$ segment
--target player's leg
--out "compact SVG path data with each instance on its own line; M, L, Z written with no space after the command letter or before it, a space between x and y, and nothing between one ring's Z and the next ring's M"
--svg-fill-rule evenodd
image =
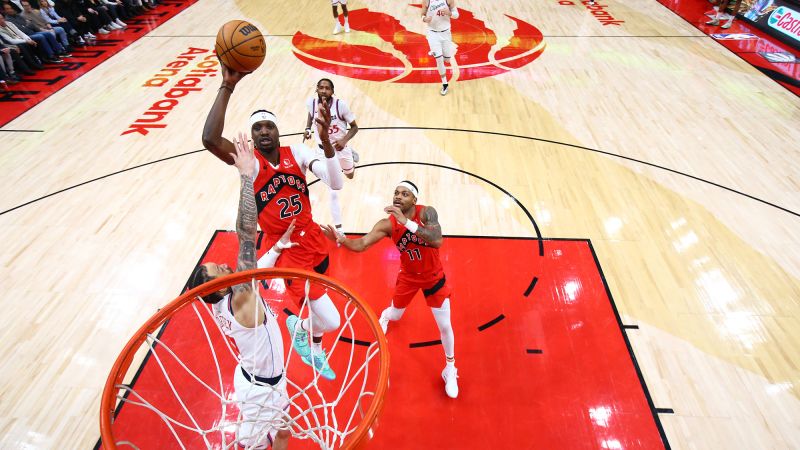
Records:
M447 395L452 398L458 397L457 371L455 364L455 341L454 334L451 322L450 305L450 299L452 295L452 291L443 276L435 285L428 289L422 290L426 298L426 302L430 308L434 317L439 330L446 361L446 365L442 372L442 376L445 382L445 390Z
M396 321L401 319L406 308L420 287L402 273L399 273L396 282L395 290L389 307L383 310L379 319L379 323L385 335L386 334L389 321Z
M333 221L336 231L341 235L343 235L342 214L339 192L329 188L330 207ZM355 168L355 164L353 160L353 151L351 147L347 146L345 148L337 152L337 155L344 174L348 179L353 179Z
M335 373L330 367L327 361L327 355L322 346L323 337L325 333L338 329L340 325L340 314L326 292L315 299L309 298L309 317L301 320L295 315L287 316L286 325L292 339L292 347L301 358L303 362L310 366L313 365L323 378L335 380ZM309 334L312 338L309 346ZM298 284L293 282L292 287Z
M341 32L341 26L338 17L339 15L337 5L338 7L339 1L340 0L332 0L332 9L333 15L335 22L335 27L333 33L333 34L337 34Z
M447 395L452 398L456 398L459 391L457 381L458 376L455 364L455 340L450 318L450 302L448 297L440 308L430 308L433 314L439 329L446 360L446 365L442 372L442 376L445 382L445 390Z
M339 196L339 191L328 188L329 193L331 214L334 225L335 230L338 235L344 236L342 221L342 214Z
M322 347L322 338L324 333L338 329L340 325L340 315L324 288L312 283L306 293L305 283L300 280L287 284L287 289L293 297L302 301L309 300L309 317L301 320L296 316L292 315L287 318L286 324L292 340L293 347L304 362L309 365L313 365L322 376L328 379L335 379L335 373L330 368L327 362L327 357ZM328 255L321 250L327 248L327 239L317 224L308 227L298 246L285 250L275 267L293 267L311 269L318 273L323 274L327 273L329 262ZM308 338L311 334L311 344L309 347Z
M445 65L450 66L452 71L451 57L452 59L455 54L455 45L452 41L451 31L440 33L439 40L440 38L441 51L443 56L442 69L444 69ZM449 85L445 72L442 77L443 81L443 87L440 93L442 95L447 95Z
M241 366L236 365L233 378L235 391L240 413L236 434L237 442L245 448L260 449L267 449L272 444L276 430L271 427L280 420L280 416L285 416L285 412L288 407L288 396L285 392L285 376L277 385L273 386L245 378Z
M446 69L444 63L444 58L442 42L440 37L440 33L430 30L428 30L427 37L430 49L429 54L435 58L438 73L439 73L443 86L440 92L441 95L445 95L447 92L448 81L446 75Z
M385 335L388 328L388 323L391 321L396 321L401 319L406 307L399 308L395 305L395 301L396 300L392 299L390 306L383 310L379 319L379 323Z
M347 0L340 0L340 4L341 4L344 17L344 31L347 33L351 32L348 19L348 15L349 13L347 7Z
M337 156L339 157L340 165L345 176L349 179L353 179L357 161L356 157L356 153L354 149L348 145L343 150L339 151Z

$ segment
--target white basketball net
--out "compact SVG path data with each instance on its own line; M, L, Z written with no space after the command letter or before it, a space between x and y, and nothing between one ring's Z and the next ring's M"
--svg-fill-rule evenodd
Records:
M198 352L211 350L207 370L217 375L211 380L205 379L188 365L177 352L154 333L148 333L142 347L149 350L151 359L160 369L164 379L163 387L156 395L151 392L137 392L137 388L118 383L117 399L127 408L136 407L144 408L157 416L169 431L158 439L167 439L170 434L175 443L159 442L165 447L196 448L203 443L206 448L266 448L277 430L289 430L293 439L309 440L323 449L340 449L346 438L355 431L374 396L380 361L378 342L369 327L354 326L354 322L364 323L363 318L350 295L336 303L341 316L341 325L338 330L327 334L323 342L329 362L337 360L336 380L330 381L322 378L315 367L304 364L291 347L291 342L286 342L283 378L274 386L252 379L251 386L260 392L257 398L280 396L283 388L288 394L288 403L247 402L241 399L250 396L232 389L233 370L224 370L220 363L228 358L239 361L238 351L213 318L212 308L198 297L178 311L185 310L190 304L202 333L195 337ZM198 397L211 395L217 404L192 408L192 401ZM140 448L129 433L123 433L125 437L115 445ZM306 300L297 315L301 318L309 317L308 304L309 283L306 279ZM171 411L165 411L155 399L173 395ZM217 420L211 422L199 416L209 416L209 407L218 408ZM241 410L247 407L257 412L244 419ZM369 334L363 342L356 339L357 328L364 334ZM310 314L310 336L314 330L314 315ZM260 284L254 277L250 282L254 289ZM132 434L146 435L150 430L144 429ZM291 376L306 371L306 377ZM341 364L341 358L347 358L346 367ZM269 295L262 295L268 305ZM186 383L191 383L194 388L187 388Z

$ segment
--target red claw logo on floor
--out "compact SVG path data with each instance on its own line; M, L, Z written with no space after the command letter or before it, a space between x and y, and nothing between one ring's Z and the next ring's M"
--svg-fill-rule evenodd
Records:
M424 32L427 26L421 21L419 13L415 10L413 17L419 20L419 33L407 30L397 19L386 14L365 9L358 9L349 11L349 21L353 34L343 36L358 37L358 33L369 33L394 48L394 54L372 46L347 43L343 40L326 40L307 35L299 31L293 36L294 54L308 65L330 73L362 80L407 83L440 83L441 79L437 71L435 59L428 54L429 48ZM458 80L469 80L494 76L522 67L540 56L545 47L542 33L529 23L508 15L505 16L516 23L516 28L507 45L495 50L497 39L495 33L469 11L459 8L460 18L452 20L452 37L458 48L454 59L458 69ZM448 77L452 72L448 66ZM420 8L419 4L410 6Z

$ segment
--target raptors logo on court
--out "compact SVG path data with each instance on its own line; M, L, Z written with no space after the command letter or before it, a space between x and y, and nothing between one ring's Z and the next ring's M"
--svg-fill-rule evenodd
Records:
M371 11L367 9L350 10L349 16L351 28L360 33L368 33L392 46L397 51L393 54L372 46L352 44L341 41L330 41L307 35L299 31L293 36L294 55L310 66L335 74L363 80L408 83L441 83L434 58L428 54L429 48L425 35L407 30L397 19L384 13ZM460 17L452 22L452 38L458 49L454 59L458 67L458 79L463 81L494 76L522 67L541 55L545 47L542 33L533 25L511 16L505 16L517 25L507 45L499 49L495 49L498 39L495 33L469 11L459 8ZM424 31L424 24L420 21L418 31ZM421 5L410 5L411 8L419 9ZM418 11L410 15L418 19Z

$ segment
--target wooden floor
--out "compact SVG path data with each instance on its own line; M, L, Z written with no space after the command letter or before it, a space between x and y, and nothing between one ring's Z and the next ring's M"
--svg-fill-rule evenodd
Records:
M544 237L591 238L623 321L640 327L627 333L655 405L675 410L659 417L673 449L800 449L800 148L800 100L653 0L601 1L622 26L605 26L580 5L560 5L557 0L460 2L507 42L515 29L504 13L529 22L544 34L545 51L532 63L498 76L454 83L448 96L440 97L437 84L384 83L334 76L337 95L349 101L363 129L353 141L364 164L397 161L435 163L471 172L504 188L531 212ZM282 135L301 133L305 123L304 103L318 78L330 75L306 65L291 53L294 32L387 49L387 44L362 31L333 37L330 9L325 1L202 0L0 130L0 212L0 285L5 291L0 329L0 448L90 448L98 438L99 393L113 361L131 334L158 308L177 295L215 229L233 229L238 185L234 171L201 149L200 132L220 78L205 79L160 121L167 127L123 135L179 78L174 76L165 87L148 87L146 82L190 48L203 49L192 65L210 53L218 26L229 19L250 18L267 35L268 61L236 89L229 111L226 136L246 127L248 113L263 106L279 114ZM411 178L420 184L422 203L436 205L445 234L535 236L529 220L513 200L475 178L431 167L389 165L361 169L342 191L347 231L364 232L379 218L397 179ZM417 10L402 2L352 0L349 8L386 12L411 30L423 31ZM314 199L317 221L329 222L326 197ZM282 142L299 142L298 135L282 138Z

